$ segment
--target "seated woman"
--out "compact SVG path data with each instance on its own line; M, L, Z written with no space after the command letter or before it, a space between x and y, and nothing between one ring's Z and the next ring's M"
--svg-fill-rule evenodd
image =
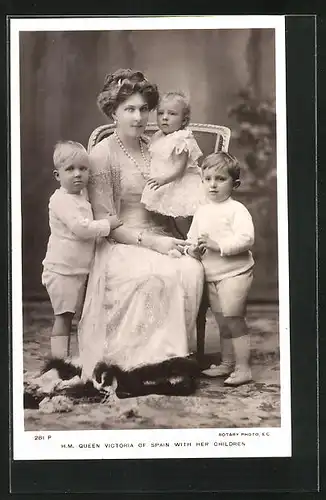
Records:
M93 267L90 274L78 336L83 378L96 377L103 380L103 370L109 372L114 368L118 374L118 393L129 395L148 392L173 393L189 393L195 391L193 362L188 359L188 340L195 332L197 315L201 299L203 282L203 270L201 264L187 256L171 257L171 251L181 250L185 242L174 238L169 235L157 215L146 210L140 202L143 189L149 177L149 165L148 140L143 136L150 111L156 107L158 100L157 86L150 83L141 72L121 69L106 77L104 86L98 97L98 105L108 118L113 118L116 124L115 132L95 146L91 152L91 172L89 186L89 195L95 219L100 219L116 214L122 222L121 226L112 231L108 240L103 239L98 243Z
M93 148L90 155L90 177L88 189L95 219L103 219L111 215L117 215L122 224L111 232L107 239L103 238L97 243L94 260L89 277L84 306L78 333L80 364L79 373L84 381L94 380L101 385L110 385L115 377L118 384L116 392L119 398L151 393L168 394L189 394L195 391L196 385L197 365L189 357L188 341L195 333L197 315L202 295L203 281L203 269L201 263L181 253L186 242L172 237L164 227L164 219L157 214L147 211L140 201L143 190L149 176L148 138L143 136L150 112L158 104L158 91L156 85L150 83L141 72L121 69L106 77L103 88L98 97L98 105L108 118L115 120L116 131ZM45 369L57 368L62 378L70 378L75 374L73 369L68 373L59 360L50 360Z

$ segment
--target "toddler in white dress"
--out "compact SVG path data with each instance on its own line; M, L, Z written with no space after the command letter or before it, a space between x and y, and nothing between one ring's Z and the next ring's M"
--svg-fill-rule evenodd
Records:
M153 211L168 217L177 236L185 237L190 226L191 218L204 198L204 194L197 160L203 155L193 135L192 131L186 128L190 120L190 105L182 92L170 92L163 95L160 99L157 112L158 125L160 130L152 137L149 149L151 156L150 178L144 189L141 201L149 211Z

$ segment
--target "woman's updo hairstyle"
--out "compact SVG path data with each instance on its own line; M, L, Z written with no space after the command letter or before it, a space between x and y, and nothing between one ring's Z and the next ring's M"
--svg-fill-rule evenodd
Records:
M157 107L159 96L157 86L151 83L147 80L142 72L129 69L120 69L106 76L102 90L98 95L97 102L99 108L107 117L112 118L112 115L120 104L136 93L140 93L143 97L148 105L149 110L151 111Z

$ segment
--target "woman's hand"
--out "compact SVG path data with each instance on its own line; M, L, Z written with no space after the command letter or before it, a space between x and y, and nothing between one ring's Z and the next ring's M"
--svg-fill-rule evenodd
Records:
M152 248L158 252L164 254L169 254L169 252L176 250L180 252L181 253L183 253L183 249L186 245L186 241L184 240L174 238L166 236L158 236L155 240L155 241Z
M168 182L167 178L163 176L159 176L151 178L147 181L147 183L150 188L151 189L156 190L160 187L164 185Z
M200 249L201 253L203 253L208 249L219 252L220 248L217 242L211 239L207 233L203 233L198 239L198 248Z
M174 249L168 252L168 255L174 258L178 258L182 257L183 254L178 250Z

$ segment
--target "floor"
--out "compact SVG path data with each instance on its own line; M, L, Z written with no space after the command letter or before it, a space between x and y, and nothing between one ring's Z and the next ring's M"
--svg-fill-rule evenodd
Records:
M161 396L146 396L124 400L113 398L95 402L75 402L66 413L49 413L45 411L25 409L25 430L123 429L142 428L172 428L205 427L225 428L234 427L280 427L280 385L279 352L278 309L276 305L249 305L247 319L251 335L253 382L237 388L229 388L223 385L223 379L217 378L213 379L201 378L198 384L198 389L194 396L185 397ZM51 308L48 302L31 303L24 304L24 338L23 343L25 376L38 372L46 355L49 351L49 338L52 322ZM206 329L205 360L206 365L219 361L219 345L218 332L212 316L208 312ZM76 333L72 337L71 347L74 354L77 350ZM195 338L190 348L195 349Z

